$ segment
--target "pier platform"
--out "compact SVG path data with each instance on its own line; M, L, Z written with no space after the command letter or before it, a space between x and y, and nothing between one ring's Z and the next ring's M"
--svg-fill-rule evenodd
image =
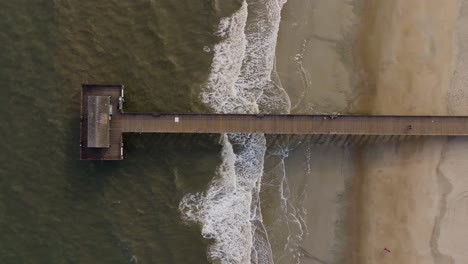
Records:
M123 98L123 91L124 87L121 85L93 85L83 84L82 87L81 97L80 132L80 159L85 160L121 160L123 156L122 129L121 130L122 113L119 109L119 98ZM106 115L102 115L102 119L94 118L93 114L98 114L96 113L90 113L90 99L98 96L109 97L109 103ZM99 137L103 134L106 134L108 138L108 147L95 147L97 146L90 141L100 141ZM107 118L108 125L104 128L101 125L101 129L108 129L107 133L104 131L95 132L96 126L93 122L104 122L103 118Z

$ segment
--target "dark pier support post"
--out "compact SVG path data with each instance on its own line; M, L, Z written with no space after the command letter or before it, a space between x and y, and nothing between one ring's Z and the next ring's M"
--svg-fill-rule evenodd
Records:
M362 145L366 145L370 137L369 135L365 135L364 134L363 139L361 143Z
M319 145L323 144L322 143L321 140L323 140L324 135L322 134L320 134L316 140L316 144Z
M347 135L344 140L342 144L344 146L346 146L349 140L352 136L351 135Z
M368 139L368 135L362 135L359 145L366 145L366 143Z
M369 144L373 145L377 143L379 136L377 135L372 135L372 139L373 139L371 143Z
M301 141L299 146L303 146L301 145L306 144L309 136L310 135L304 134L302 137Z
M273 140L270 140L272 141L268 144L267 148L273 148L275 144L278 140L278 139L280 136L281 135L277 134L273 136Z

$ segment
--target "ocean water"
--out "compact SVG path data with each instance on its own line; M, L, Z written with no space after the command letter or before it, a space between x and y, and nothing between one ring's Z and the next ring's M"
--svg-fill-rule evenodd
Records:
M0 55L0 108L2 144L0 155L0 263L273 263L279 254L275 253L262 217L262 202L260 198L265 155L269 152L265 135L125 135L125 160L120 162L78 162L80 83L122 83L126 86L127 109L133 111L245 113L265 112L288 113L290 106L289 99L279 83L274 70L274 56L283 0L238 1L198 0L166 1L157 0L117 1L18 0L14 1L0 1L0 39L3 49ZM288 248L289 236L300 238L302 226L286 199L283 158L288 155L280 150L272 150L280 159L273 167L279 166L278 183L281 203L273 210L283 210L293 217L284 219L288 231L288 240L278 248Z

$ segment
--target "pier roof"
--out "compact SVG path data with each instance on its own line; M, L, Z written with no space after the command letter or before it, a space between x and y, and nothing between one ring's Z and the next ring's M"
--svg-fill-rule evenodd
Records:
M87 143L87 147L94 148L108 148L110 144L109 139L110 122L109 117L110 96L88 96L88 124Z

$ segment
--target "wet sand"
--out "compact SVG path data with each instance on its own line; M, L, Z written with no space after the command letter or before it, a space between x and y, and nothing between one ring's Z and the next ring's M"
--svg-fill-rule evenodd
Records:
M284 8L277 50L277 69L283 86L291 98L292 112L313 113L327 112L412 115L421 114L468 114L468 70L468 1L444 1L443 5L439 0L347 1L325 1L290 0ZM468 148L468 138L431 138L412 141L346 149L318 148L304 145L286 160L287 173L292 193L305 191L307 195L302 204L307 211L306 221L308 230L300 246L306 251L301 263L413 263L468 263L468 254L463 250L468 241L468 232L465 227L468 222L467 179L468 166L465 160ZM384 254L383 247L391 248L392 252Z
M347 112L351 99L359 93L352 88L358 87L359 81L354 71L351 49L352 36L356 34L355 25L358 21L354 12L355 8L350 1L332 0L320 0L316 1L300 0L289 0L283 9L277 49L277 69L282 84L286 90L291 100L291 113L300 113L333 112Z
M309 263L314 264L321 261L325 263L336 263L340 259L347 241L346 226L345 219L349 200L346 190L349 183L351 174L349 172L353 171L352 154L351 150L336 147L305 144L301 147L294 150L286 161L287 174L293 200L303 198L300 203L294 202L306 209L305 219L305 234L298 250L302 255L300 263Z

